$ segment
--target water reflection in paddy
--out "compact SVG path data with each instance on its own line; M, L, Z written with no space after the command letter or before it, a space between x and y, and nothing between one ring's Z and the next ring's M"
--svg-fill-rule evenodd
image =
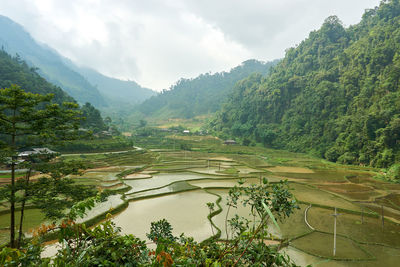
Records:
M196 179L206 178L207 176L200 174L193 173L187 172L180 172L176 173L160 173L153 175L153 177L148 179L132 180L125 180L124 182L128 185L133 188L126 194L130 194L136 192L155 188L165 186L173 182L178 181Z
M97 216L104 213L116 208L120 205L123 204L123 200L122 200L120 195L113 195L108 197L106 201L98 203L97 203L95 207L86 212L86 215L82 218L78 218L76 222L81 223Z
M220 180L212 179L204 179L202 180L190 181L189 184L203 188L212 187L233 187L238 184L239 179L218 179ZM257 178L249 178L245 180L244 186L248 186L251 184L259 184L259 179Z
M188 191L189 190L198 189L198 187L192 185L185 181L179 181L171 184L167 186L161 188L143 191L127 195L127 199L130 200L140 198L149 197L176 192Z
M193 191L149 199L130 202L128 208L112 219L121 228L123 233L128 234L132 234L143 239L147 239L145 234L149 232L151 222L160 220L164 218L170 222L173 228L174 235L179 235L183 232L188 236L192 236L198 241L204 240L212 234L209 221L206 219L209 212L206 203L209 202L214 202L218 199L216 196L209 194L202 190Z

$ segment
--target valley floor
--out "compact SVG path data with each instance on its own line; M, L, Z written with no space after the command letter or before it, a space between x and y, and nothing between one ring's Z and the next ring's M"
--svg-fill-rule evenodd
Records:
M283 250L299 265L316 264L323 266L396 266L400 255L400 185L374 179L377 170L359 166L346 166L331 163L302 154L267 149L259 147L227 146L213 137L195 136L178 137L166 137L191 143L191 151L170 148L154 149L157 145L147 146L154 148L110 154L112 153L84 154L84 159L92 164L93 168L88 170L81 176L71 177L79 183L93 184L103 190L107 189L116 192L113 196L90 211L82 221L99 222L107 212L114 213L113 221L122 228L122 233L131 233L145 240L151 222L165 218L172 224L176 236L183 232L199 242L213 235L207 216L209 212L206 203L215 202L222 197L220 204L222 212L212 217L212 221L221 231L222 239L227 238L224 223L226 211L225 202L228 190L235 185L239 179L245 179L245 185L259 183L264 176L272 183L282 180L287 180L294 195L299 203L300 209L284 221L279 222L280 229L270 225L271 239L289 243ZM28 212L27 231L41 224L40 211L31 208ZM336 257L332 255L333 246L334 208L341 214L337 219L337 246ZM1 241L5 241L8 233L7 224L7 213L0 215L0 231ZM248 217L249 211L245 208L240 208L230 213ZM64 156L71 159L83 156L74 154Z

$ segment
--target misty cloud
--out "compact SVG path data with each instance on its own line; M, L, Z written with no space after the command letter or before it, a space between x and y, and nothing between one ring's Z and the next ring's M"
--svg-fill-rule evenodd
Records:
M0 14L7 16L24 26L36 40L47 44L78 64L91 67L107 75L124 79L135 80L144 86L159 90L168 87L182 77L190 78L205 72L227 70L250 58L268 60L283 57L285 49L298 43L305 38L310 31L318 28L327 16L337 14L346 25L358 23L365 8L373 8L380 0L354 0L350 1L340 0L335 1L323 0L283 0L279 1L263 0L221 0L217 1L205 0L200 1L194 0L148 0L144 1L80 0L61 1L51 0L15 0L0 2Z

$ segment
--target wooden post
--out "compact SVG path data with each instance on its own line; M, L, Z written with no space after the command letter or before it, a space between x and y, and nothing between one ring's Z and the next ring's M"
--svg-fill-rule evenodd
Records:
M335 258L336 252L336 228L337 216L342 215L342 214L337 213L337 209L335 206L335 213L331 215L334 216L334 238L333 251L333 255Z
M364 216L363 212L363 208L360 209L362 209L361 220L362 225L363 223Z
M333 252L333 256L337 255L336 254L336 227L337 215L337 211L335 206L334 224L334 243Z

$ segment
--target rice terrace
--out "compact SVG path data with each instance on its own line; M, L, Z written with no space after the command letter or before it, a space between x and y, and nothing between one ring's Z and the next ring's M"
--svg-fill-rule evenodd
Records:
M400 0L355 0L320 1L300 0L196 1L186 0L118 1L104 0L36 1L0 1L0 267L133 266L171 267L176 266L231 267L246 266L296 267L367 266L400 266Z
M288 181L290 190L294 195L300 206L288 219L279 222L279 230L272 222L268 227L270 234L268 238L273 246L278 246L298 263L320 263L324 266L374 266L376 260L387 266L394 266L400 254L400 199L399 194L400 186L373 178L378 174L375 169L365 167L340 165L301 154L255 147L247 147L236 145L228 146L214 137L194 136L186 137L184 142L193 146L190 151L167 148L173 141L174 136L166 136L166 145L159 150L148 144L151 149L139 149L119 153L71 154L64 156L66 160L82 158L92 166L84 174L71 177L78 183L93 185L103 190L113 191L113 195L90 211L83 220L91 224L102 221L107 213L113 213L112 221L122 228L123 234L132 234L144 239L151 222L164 218L170 222L177 236L183 232L197 241L202 241L214 235L209 225L211 220L221 239L226 239L224 220L227 208L226 201L228 190L243 180L243 186L259 183L264 176L272 184L282 180ZM25 216L37 218L26 226L26 232L42 223L40 211L30 208ZM335 207L341 215L337 220L337 243L336 256L332 255L334 220L333 215ZM238 214L250 217L248 207L239 207L229 215ZM219 212L209 218L208 202L214 202ZM0 231L3 242L7 240L8 233L5 223ZM8 221L4 206L1 218L2 224Z

